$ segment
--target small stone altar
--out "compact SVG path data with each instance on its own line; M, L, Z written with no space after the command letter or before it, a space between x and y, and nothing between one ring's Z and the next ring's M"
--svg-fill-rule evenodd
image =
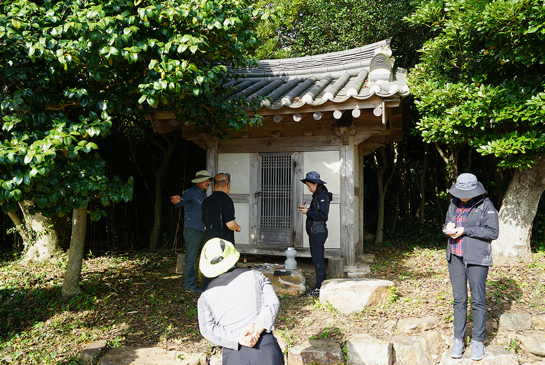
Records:
M284 269L282 265L270 265L248 264L237 263L239 267L247 267L263 273L272 283L278 297L281 297L287 294L291 296L300 294L306 291L306 282L301 269L289 270ZM290 275L274 275L275 271L282 273L290 272Z

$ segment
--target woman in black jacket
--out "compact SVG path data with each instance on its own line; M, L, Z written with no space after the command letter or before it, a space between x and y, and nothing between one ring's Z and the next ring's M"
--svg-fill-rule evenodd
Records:
M487 312L485 296L485 291L488 269L492 264L492 256L491 241L497 238L499 230L498 213L491 201L483 196L485 189L473 174L465 173L459 176L449 192L453 197L446 215L443 231L449 236L446 253L454 301L454 338L450 353L452 358L461 358L464 351L464 339L466 327L468 294L467 289L467 281L470 286L472 311L474 328L472 336L470 358L477 361L484 357L484 340Z
M318 297L322 282L326 279L326 274L324 254L325 250L325 244L328 234L326 222L328 220L329 208L332 197L332 193L329 192L325 186L326 183L320 179L320 175L315 170L307 173L305 178L301 180L312 194L312 200L309 208L303 205L299 207L300 211L307 216L306 225L306 230L309 237L309 241L312 260L315 267L316 277L316 287L307 294L313 297Z

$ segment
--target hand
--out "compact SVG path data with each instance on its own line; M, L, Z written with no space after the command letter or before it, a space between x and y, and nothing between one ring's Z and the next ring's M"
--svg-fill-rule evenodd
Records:
M241 232L241 227L239 224L236 230L236 232Z
M456 228L454 223L453 222L449 222L446 226L445 228L446 230L450 230Z
M298 208L303 214L307 215L306 214L308 210L308 208L306 206L302 205Z
M174 195L176 196L173 196L170 198L172 203L175 204L176 204L180 202L181 198L179 195Z
M454 228L458 231L454 234L452 234L449 236L453 238L454 239L455 239L463 235L464 231L464 227L457 227L459 228Z
M259 334L257 334L253 325L247 327L240 331L239 336L239 344L246 347L253 347L257 342L259 338Z

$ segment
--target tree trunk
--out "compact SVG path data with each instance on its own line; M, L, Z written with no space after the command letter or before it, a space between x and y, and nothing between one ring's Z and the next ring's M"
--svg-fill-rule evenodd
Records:
M427 160L429 147L428 143L424 143L424 154L422 164L422 172L420 178L420 191L421 195L420 208L420 227L422 228L424 224L425 220L425 207L426 201L425 188L425 184L427 169Z
M29 236L26 246L26 252L24 258L25 261L30 260L38 261L49 260L54 257L57 257L64 253L64 249L69 246L68 229L66 219L56 216L52 218L47 218L40 213L30 214L29 207L35 204L31 201L20 201L19 204L24 216L25 222Z
M28 246L29 238L24 228L24 224L16 212L9 212L8 215L11 219L17 231L20 235L23 241L23 244L26 248L27 244Z
M71 242L70 244L69 257L64 277L62 289L62 298L66 300L82 294L82 290L79 285L83 258L87 223L87 210L85 205L84 207L73 210Z
M163 138L167 141L168 145L166 148L158 141L154 138L149 138L153 143L162 150L164 158L160 167L155 172L155 191L154 214L154 225L150 237L150 250L156 250L161 230L162 220L162 202L163 204L162 190L163 180L176 146L177 139L172 140L171 138L163 135Z
M521 170L514 170L513 176L506 191L499 214L499 238L493 242L493 257L497 264L507 264L515 260L522 260L526 259L531 255L530 242L532 225L537 211L539 201L542 194L545 189L545 157L539 157L535 159L536 164L531 169Z
M441 201L440 200L440 189L438 185L437 170L437 162L439 158L439 156L436 152L434 160L434 165L432 171L432 173L434 184L435 199L439 212L439 217L438 224L443 224L444 218L445 218L445 214L443 210L443 205Z
M378 193L378 201L377 214L378 214L376 234L375 240L375 244L381 243L383 240L384 218L384 206L385 198L388 186L395 172L396 166L395 160L392 167L392 172L385 182L383 182L383 176L387 169L388 165L388 161L385 150L385 147L381 146L377 151L377 155L381 156L375 160L378 165L377 173Z

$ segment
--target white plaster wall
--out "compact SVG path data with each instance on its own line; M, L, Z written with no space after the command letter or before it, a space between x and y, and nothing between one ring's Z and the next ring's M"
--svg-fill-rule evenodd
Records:
M249 233L249 203L234 203L235 209L235 219L237 223L241 226L241 232L235 232L235 244L250 244Z
M218 172L225 172L231 174L231 187L230 194L249 194L249 182L250 160L250 153L220 153L218 156Z
M325 248L340 248L340 204L331 204L327 223L328 233L328 237L325 244ZM303 245L305 247L309 247L309 239L305 229L303 229L304 234ZM304 228L306 223L306 215L303 220L304 220Z
M304 174L310 171L315 171L319 173L322 180L326 182L327 189L334 194L340 194L340 171L341 165L339 151L321 151L319 152L304 152L303 157L303 164ZM304 192L307 193L308 189Z

